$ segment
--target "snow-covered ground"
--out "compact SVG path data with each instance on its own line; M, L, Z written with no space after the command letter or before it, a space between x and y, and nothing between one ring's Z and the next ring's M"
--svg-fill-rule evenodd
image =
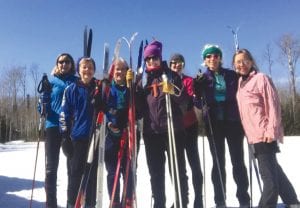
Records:
M27 143L20 141L15 141L4 144L0 144L0 208L25 208L29 207L32 186L32 182L37 143ZM296 137L285 137L285 143L281 146L281 152L278 156L279 162L294 186L300 198L300 177L297 171L299 162L296 161L300 158L300 136ZM151 190L149 180L149 175L145 157L144 146L142 143L138 159L137 182L137 202L139 208L151 208ZM203 141L203 137L199 137L199 147L202 170L205 174L205 197L206 207L210 207L214 206L213 199L213 193L212 184L210 179L211 163L211 157L206 139ZM45 207L44 178L44 143L40 142L35 187L33 194L33 208L40 208ZM61 153L61 157L58 175L58 205L65 208L66 202L66 187L67 183L66 164L66 157ZM232 179L230 158L227 154L227 205L234 206L238 205L235 195L236 186ZM255 174L253 173L253 204L257 205L260 195ZM172 202L172 187L167 173L166 175L167 180L166 184L167 206L170 206ZM189 207L192 207L193 197L193 191L191 183L191 174L188 164L187 167L189 179L190 195L190 202ZM103 204L107 208L109 203L106 188L104 187L105 194ZM246 152L245 161L248 168L248 160L247 147L245 142L245 148ZM204 163L203 158L205 158L205 168L202 167ZM203 145L205 150L203 155Z

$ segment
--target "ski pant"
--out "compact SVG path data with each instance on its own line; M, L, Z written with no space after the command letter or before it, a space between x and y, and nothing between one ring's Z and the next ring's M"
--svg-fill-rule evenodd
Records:
M71 207L75 205L76 200L78 193L82 177L86 167L87 158L89 147L89 143L90 143L88 139L82 139L80 140L72 141L73 149L73 154L70 160L71 171L70 176L70 181L69 179L70 185L68 191L68 205ZM91 207L95 206L96 202L96 194L97 168L98 150L96 150L94 155L94 159L92 163L92 167L89 178L87 187L86 196L86 205L87 207Z
M203 176L202 174L200 160L198 146L198 123L196 123L191 126L187 128L186 129L185 145L185 149L188 161L191 169L192 175L192 180L194 191L195 198L194 201L194 208L202 208L203 206L202 194L203 182Z
M166 208L165 182L165 162L166 160L165 153L167 150L168 156L168 160L170 161L169 149L168 140L168 133L160 133L158 134L154 133L152 134L144 134L144 140L147 162L148 167L150 175L150 180L153 198L154 198L154 208ZM184 151L184 139L185 135L183 130L180 132L175 132L175 141L176 147L178 167L179 171L179 178L181 189L181 193L177 193L177 199L179 194L181 195L183 208L186 208L188 203L188 185L187 180L185 160ZM176 185L176 180L172 182Z
M109 197L111 201L112 199L112 195L114 183L115 175L117 174L116 171L119 158L121 156L120 172L117 180L117 184L114 199L113 199L116 204L120 204L120 177L122 173L124 180L126 173L126 166L128 158L128 154L127 146L128 148L128 144L127 142L125 146L120 144L121 139L122 138L118 137L117 138L113 136L108 134L106 138L105 153L105 164L107 172L107 188L109 193ZM128 176L128 180L126 190L126 199L132 200L133 198L133 171L131 167L131 162L130 164ZM124 155L119 155L120 149L121 148L123 148L123 154Z
M258 164L260 173L263 183L263 191L259 203L259 208L276 208L278 197L279 195L283 202L287 205L292 205L299 204L296 193L291 183L285 174L283 170L277 161L276 154L278 150L277 141L272 143L260 143L254 144L255 155L258 160Z
M250 197L247 191L248 191L249 183L247 174L247 170L244 161L244 153L243 146L244 134L242 126L240 122L234 121L220 121L216 120L211 123L212 132L210 131L210 127L208 123L206 123L206 132L207 132L210 149L213 158L212 179L214 190L214 196L215 204L220 206L226 204L226 182L225 159L225 137L227 142L231 160L232 166L233 178L237 186L236 196L241 206L242 205L250 205Z
M46 200L46 204L47 208L57 208L57 174L59 162L60 150L62 138L61 135L59 131L59 127L52 127L46 129L45 148L45 170L45 184ZM69 168L67 168L68 172L69 175Z

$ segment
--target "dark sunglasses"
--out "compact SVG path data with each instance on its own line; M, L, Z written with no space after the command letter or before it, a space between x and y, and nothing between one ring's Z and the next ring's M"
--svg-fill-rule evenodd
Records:
M147 62L149 62L151 60L156 61L160 59L158 56L151 56L153 57L148 57L144 60Z
M217 54L209 54L204 57L209 59L213 57L214 58L218 58L220 56Z
M64 64L62 63L68 64L72 63L69 61L71 60L62 60L57 62L60 64Z
M183 64L185 63L181 61L171 61L170 63L175 65L178 64L184 65Z

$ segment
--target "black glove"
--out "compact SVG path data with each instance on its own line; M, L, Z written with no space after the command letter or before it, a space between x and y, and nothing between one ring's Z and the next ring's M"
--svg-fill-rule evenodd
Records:
M46 116L47 114L50 110L50 103L52 87L50 82L49 81L46 73L44 73L42 79L39 83L37 89L38 93L40 93L40 95L38 103L38 109L39 113L43 116Z
M49 112L50 106L50 101L51 97L50 92L43 92L40 94L39 101L38 109L41 115L45 115Z
M104 103L102 99L102 82L100 80L96 80L95 82L95 86L92 94L92 105L93 105L95 110L98 111L103 110L104 108Z
M207 79L205 75L203 73L199 72L196 77L196 78L193 79L193 90L196 97L201 97L203 94L204 89L207 83Z
M71 139L68 137L63 137L62 140L61 144L64 155L68 158L71 158L73 155L73 147Z
M102 81L102 83L106 85L108 87L109 87L111 83L110 82L108 78L103 78Z

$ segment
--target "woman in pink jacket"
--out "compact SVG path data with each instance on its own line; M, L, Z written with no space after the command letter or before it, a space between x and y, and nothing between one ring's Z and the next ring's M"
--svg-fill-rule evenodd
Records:
M236 52L233 57L232 63L237 73L242 76L239 79L237 97L238 105L241 119L246 135L248 139L248 143L254 146L255 155L258 160L260 174L264 184L262 194L259 203L259 208L275 208L279 196L288 207L300 207L295 190L276 159L276 153L279 152L278 142L283 142L283 128L281 122L281 112L280 103L277 91L269 77L259 72L258 68L252 56L249 51L245 49L241 49Z

